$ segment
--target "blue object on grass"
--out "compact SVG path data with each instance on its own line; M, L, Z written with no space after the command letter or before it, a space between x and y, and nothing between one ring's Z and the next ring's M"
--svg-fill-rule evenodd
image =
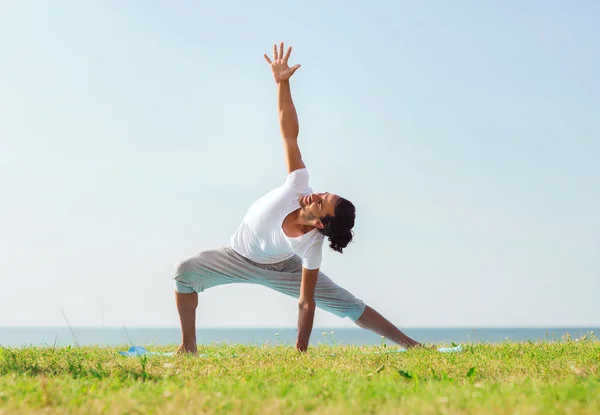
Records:
M454 347L438 348L437 350L438 352L447 353L460 352L462 351L462 347L463 346L459 345ZM364 352L367 354L371 354L369 353L376 354L399 353L402 353L408 351L404 348L400 348L396 349L391 349L379 352Z
M440 352L445 353L459 352L462 351L462 347L463 346L459 345L458 346L446 348L440 348L436 349Z
M127 357L134 357L146 355L165 356L171 356L175 353L171 352L153 352L147 351L144 347L138 346L132 346L129 350L125 352L119 351L119 355L120 354Z
M119 351L122 356L131 357L136 357L145 355L160 356L172 356L175 354L172 352L153 352L147 351L144 347L138 346L132 346L129 350L125 352ZM369 352L363 352L366 354L376 354L399 353L406 352L406 348L400 348L396 349L391 349L383 351ZM462 346L458 344L458 346L446 348L438 348L437 351L444 353L462 352ZM207 354L201 354L196 357L207 357ZM237 355L233 354L232 357L237 357ZM335 353L331 355L335 357Z

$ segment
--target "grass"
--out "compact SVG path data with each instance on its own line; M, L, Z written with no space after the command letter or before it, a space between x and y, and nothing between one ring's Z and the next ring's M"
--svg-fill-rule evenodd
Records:
M325 345L310 348L308 354L299 354L290 346L254 346L218 344L200 347L199 353L207 353L208 357L187 356L126 358L117 354L117 348L76 347L58 348L0 348L0 414L26 413L60 414L78 413L93 414L239 413L266 414L307 413L350 414L434 414L484 413L501 414L600 414L600 343L592 334L576 340L567 338L557 342L482 344L466 344L461 353L447 354L426 350L412 350L405 353L372 353L388 350L384 347L368 347ZM161 348L151 350L173 351L174 347Z

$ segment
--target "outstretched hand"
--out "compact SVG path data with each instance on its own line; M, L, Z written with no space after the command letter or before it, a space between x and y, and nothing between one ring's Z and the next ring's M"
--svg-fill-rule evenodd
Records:
M299 64L292 67L288 67L288 61L291 54L292 49L293 48L289 47L284 56L284 44L282 41L280 44L279 52L276 45L273 46L273 60L271 60L267 54L264 55L265 59L271 67L275 81L278 83L286 81L290 78L301 65Z
M300 352L306 352L309 346L309 341L305 339L297 339L296 345L296 349Z

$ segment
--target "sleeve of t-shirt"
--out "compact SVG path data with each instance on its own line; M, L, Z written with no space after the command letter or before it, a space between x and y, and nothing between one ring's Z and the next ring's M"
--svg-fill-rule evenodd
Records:
M322 260L322 254L323 238L319 241L313 243L306 253L302 258L302 266L307 269L311 270L312 269L316 269L320 268Z
M293 171L288 174L285 184L291 187L301 193L305 191L309 188L309 176L308 172L306 168L301 168L303 169L298 169Z

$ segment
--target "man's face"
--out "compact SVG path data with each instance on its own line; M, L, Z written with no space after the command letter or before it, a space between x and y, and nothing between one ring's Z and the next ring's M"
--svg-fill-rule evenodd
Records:
M313 220L314 227L323 228L323 225L319 219L329 216L334 216L335 206L340 197L337 195L325 192L326 193L315 193L305 196L299 198L299 203L303 213L308 219Z

